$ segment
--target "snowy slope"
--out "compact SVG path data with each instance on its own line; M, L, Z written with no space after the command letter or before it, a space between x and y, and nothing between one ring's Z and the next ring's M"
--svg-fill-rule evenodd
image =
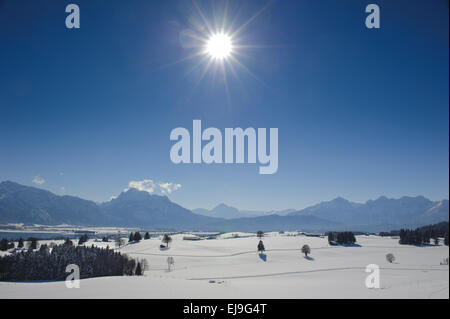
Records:
M107 277L81 280L81 289L67 289L64 282L24 283L0 283L0 298L83 298L449 298L449 277L448 266L441 266L439 262L450 254L447 246L429 247L420 247L399 245L397 239L368 236L358 236L358 242L362 247L329 247L326 238L282 236L275 233L267 234L263 239L267 252L266 262L255 252L259 239L255 237L234 238L229 236L214 240L190 241L182 241L183 234L174 236L170 249L166 251L159 250L160 240L156 238L124 246L119 251L140 259L147 259L151 267L143 277ZM366 274L365 267L369 264L378 264L381 269L381 289L366 289L365 284ZM302 244L309 244L312 250L311 259L305 259L300 252ZM175 262L175 266L171 273L167 271L166 258L173 255ZM396 263L390 264L385 261L386 253L393 253L397 259ZM94 243L100 245L105 243Z

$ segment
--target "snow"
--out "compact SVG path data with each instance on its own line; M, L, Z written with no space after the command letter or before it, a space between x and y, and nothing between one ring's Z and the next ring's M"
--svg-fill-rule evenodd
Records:
M183 240L184 234L172 235L173 240L168 250L160 250L160 237L126 245L116 250L139 259L147 259L150 267L142 277L104 277L81 280L81 288L67 289L64 282L30 282L22 283L0 282L0 298L104 298L292 298L449 298L449 266L440 265L441 260L449 256L448 246L436 246L418 247L398 244L398 239L374 236L356 236L359 246L353 247L329 246L326 238L281 235L277 233L267 233L263 239L266 250L265 262L255 250L260 239L252 234L239 233L240 238L233 238L233 233L222 235L217 239L195 241ZM365 285L366 278L369 274L364 271L368 264L376 264L380 266L380 289L368 289ZM115 248L114 242L104 243L90 240L85 244ZM305 243L311 247L311 254L307 260L299 250ZM176 262L171 272L167 271L167 256L172 256ZM386 261L386 253L393 253L397 260L391 264Z

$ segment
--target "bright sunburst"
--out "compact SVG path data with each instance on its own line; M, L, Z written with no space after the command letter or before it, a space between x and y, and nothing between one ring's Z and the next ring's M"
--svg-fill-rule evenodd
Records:
M212 58L219 59L224 59L230 56L232 49L232 42L231 37L223 33L219 33L211 36L208 40L206 46L206 51Z
M180 43L184 49L193 51L191 54L179 60L165 66L167 66L197 58L198 62L193 64L189 69L188 73L196 72L198 78L194 87L197 87L208 72L211 71L214 77L219 74L223 77L220 81L224 86L229 101L230 97L228 89L228 77L227 73L231 73L234 77L238 79L238 68L263 84L266 85L244 65L240 58L249 58L249 56L243 52L247 49L261 48L264 46L258 45L252 45L244 42L250 41L248 36L243 36L244 30L250 24L268 7L271 1L269 0L266 5L252 15L240 25L237 25L237 16L230 15L229 10L229 0L224 0L225 6L219 10L213 9L212 18L208 18L207 15L200 7L196 0L192 1L195 8L196 15L192 15L189 20L190 26L180 31Z

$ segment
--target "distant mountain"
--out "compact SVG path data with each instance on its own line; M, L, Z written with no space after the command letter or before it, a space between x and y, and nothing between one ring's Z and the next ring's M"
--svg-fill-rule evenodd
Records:
M63 224L90 226L106 226L137 227L150 229L173 230L238 231L300 230L307 231L345 230L364 231L388 231L406 227L413 228L449 220L449 200L434 202L422 196L391 199L384 197L362 203L354 203L342 198L338 198L296 211L288 210L276 212L244 211L222 204L209 211L197 209L193 212L171 201L165 196L152 195L146 192L131 188L110 201L101 204L71 196L59 196L44 190L7 181L0 183L0 224L15 223L54 225Z
M106 216L95 202L71 196L59 196L47 191L33 187L24 186L10 181L0 182L0 223L13 223L36 224L54 225L61 224L86 225L91 226L100 225L107 219Z
M444 200L439 202L434 202L422 196L412 197L402 197L398 199L391 199L383 196L375 200L369 200L363 204L351 202L342 198L337 198L331 201L324 202L289 214L289 216L313 216L321 218L344 225L344 227L366 231L390 230L400 227L417 227L432 223L449 220L449 209L448 200Z
M239 231L248 232L257 232L258 230L265 231L293 231L298 230L312 232L318 232L316 231L324 232L332 229L336 229L342 226L338 223L332 222L313 216L297 216L293 215L289 216L282 216L273 214L275 215L270 215L237 219L223 220L210 225L212 229L225 232Z
M236 208L222 203L210 210L205 209L201 208L193 209L192 212L200 215L214 217L218 218L231 219L251 217L255 217L268 215L272 215L276 214L277 215L284 216L290 213L295 211L295 209L289 209L278 211L269 211L247 210L239 210Z
M124 227L131 226L145 227L154 229L193 230L205 229L206 225L219 221L216 219L195 214L179 205L171 202L167 196L152 195L147 192L132 188L127 191L122 193L116 198L101 205L102 211L112 220Z
M150 195L149 193L132 189L122 193L115 199L100 205L94 202L71 196L59 196L47 191L33 187L24 186L16 183L7 181L0 183L0 224L11 223L38 224L51 225L65 224L89 226L104 226L139 227L156 229L183 230L187 229L192 230L204 227L206 224L218 222L213 218L197 215L186 209L172 202L165 196Z

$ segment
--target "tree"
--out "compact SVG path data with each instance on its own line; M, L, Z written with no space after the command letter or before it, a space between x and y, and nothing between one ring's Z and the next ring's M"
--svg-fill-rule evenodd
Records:
M392 253L388 253L386 256L386 260L390 263L393 263L395 261L395 257Z
M5 238L4 238L0 240L0 250L2 251L6 251L8 248L8 240Z
M142 266L141 268L141 263L139 262L138 261L137 266L135 271L135 275L138 276L139 276L143 275Z
M168 271L171 271L171 266L174 265L174 258L172 257L168 257L167 260L168 267Z
M39 251L41 254L45 254L46 255L50 253L50 252L49 248L47 244L43 244L45 245L41 245Z
M334 237L332 232L328 232L328 243L331 245L334 241Z
M87 234L82 235L79 239L78 244L79 245L81 245L88 241L89 238Z
M149 232L146 232L144 236L144 240L150 239L150 236Z
M22 237L20 237L18 241L18 248L23 248L24 246L24 241Z
M258 250L258 252L263 253L265 250L265 248L262 240L260 240L257 248Z
M66 279L67 275L65 271L68 264L75 264L79 266L80 270L80 278L88 278L102 276L110 276L133 275L137 267L136 260L132 259L113 250L91 246L67 244L66 243L59 245L54 245L50 252L49 246L44 244L40 246L39 250L29 250L0 256L0 272L3 280L8 281L51 280L62 280ZM143 265L141 262L141 270L143 270Z
M172 239L169 235L165 234L163 237L162 242L166 244L166 247L169 247L169 243L173 242L172 241Z
M257 233L257 237L261 239L263 236L264 238L264 232L262 231L258 231Z
M307 244L303 245L302 249L301 250L302 254L303 252L307 258L308 254L310 254L311 250L309 246L310 245L305 245Z
M29 243L29 249L33 250L36 249L37 249L38 245L38 240L35 238L30 238L28 239Z
M129 238L129 242L133 242L134 240L134 234L135 233L131 232Z
M115 239L115 243L116 247L120 247L119 248L125 244L125 239L118 237Z
M140 262L142 270L142 274L144 274L144 270L145 271L149 270L149 265L147 259L143 259L141 260L140 261Z
M71 240L68 238L67 237L64 243L64 245L69 246L73 246L73 244L72 240Z
M102 242L109 242L109 238L106 236L102 238Z
M449 246L449 234L450 233L446 232L444 238L444 244L448 246Z
M134 236L134 241L136 242L140 242L138 241L142 240L142 237L139 231L135 233Z

